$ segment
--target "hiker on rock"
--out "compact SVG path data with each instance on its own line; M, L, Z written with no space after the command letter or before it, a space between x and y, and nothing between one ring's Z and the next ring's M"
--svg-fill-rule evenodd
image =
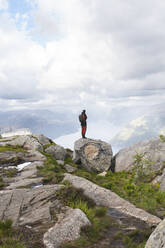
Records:
M87 127L87 122L86 121L87 119L86 110L83 110L81 114L80 116L79 114L79 120L81 124L81 130L82 138L86 138L85 135Z

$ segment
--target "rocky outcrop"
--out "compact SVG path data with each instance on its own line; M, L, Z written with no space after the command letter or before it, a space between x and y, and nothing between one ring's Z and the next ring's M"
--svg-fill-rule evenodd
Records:
M12 219L14 226L23 225L27 225L32 227L41 228L43 224L53 223L51 214L51 210L61 208L60 202L57 200L56 195L59 190L60 190L61 186L59 185L46 185L39 188L29 189L24 189L6 190L0 191L0 220Z
M144 162L144 167L148 165L148 163L152 172L158 173L162 171L165 166L164 162L165 160L165 143L163 142L158 138L154 138L152 139L141 142L121 150L118 152L114 159L115 161L115 170L116 172L126 170L130 170L134 167L135 157L137 154L141 155Z
M93 171L100 172L106 171L110 168L111 164L112 154L112 150L110 144L107 143L100 140L86 139L80 139L75 142L74 147L73 160L75 163L79 163L81 167L89 171Z
M42 150L43 150L42 146L36 138L31 135L22 135L20 136L15 136L4 138L0 140L0 146L7 146L5 145L14 146L19 146L28 150L28 149L33 150L37 150L35 149Z
M156 228L149 238L145 246L145 248L164 248L165 246L165 218Z
M42 134L33 134L33 136L36 140L37 139L38 142L43 146L48 145L53 143L52 140Z
M65 180L71 183L74 187L83 189L85 195L92 199L98 206L104 206L108 208L113 208L119 211L120 212L144 221L149 224L149 225L154 226L160 223L161 219L157 217L152 215L141 209L135 207L134 205L123 199L113 192L107 189L101 187L83 178L69 174L65 174L64 180Z
M49 146L46 150L45 148L45 152L52 155L54 159L55 158L57 160L62 160L63 162L66 157L67 153L66 151L62 146L58 145L51 145L53 146Z
M13 146L13 151L12 149L8 149L6 148L6 151L2 152L0 152L0 166L16 165L24 162L43 161L45 160L45 156L42 155L38 150L44 151L43 150L43 146L49 144L51 144L51 141L46 137L42 135L35 135L37 136L29 135L23 135L19 136L16 136L4 138L0 139L0 147L9 147L12 148ZM24 151L19 151L19 149L14 149L15 148L20 148Z
M23 168L23 170L21 170L20 175L15 177L8 178L4 178L4 180L3 181L8 184L10 184L4 189L14 189L24 187L28 187L37 185L42 183L43 178L37 176L37 169L38 165L40 167L44 165L45 164L41 161L37 161L37 162L30 163L27 167Z
M14 151L10 151L0 152L0 166L4 167L9 166L16 165L20 164L24 162L42 161L44 161L46 158L41 153L35 150L29 150L25 152L17 152L13 150Z
M79 238L80 236L81 227L88 225L90 225L90 221L89 221L84 213L79 209L74 209L68 208L68 211L66 211L65 215L61 220L59 217L59 221L51 228L44 234L44 238L43 240L46 247L47 248L59 248L61 244L65 242L74 240Z

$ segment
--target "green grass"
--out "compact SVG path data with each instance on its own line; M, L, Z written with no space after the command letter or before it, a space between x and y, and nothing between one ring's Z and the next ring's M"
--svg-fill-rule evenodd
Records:
M44 145L43 146L44 151L51 146L55 146L57 144L53 142L52 143Z
M136 229L127 234L123 234L122 231L119 231L119 232L115 234L115 239L118 240L122 240L124 245L125 245L125 248L144 248L146 243L146 242L151 234L152 230L151 229L147 229L143 230Z
M12 229L12 222L11 220L7 220L3 222L1 220L0 223L0 248L25 248L24 244L20 241L20 239L17 234L16 229L15 231L13 227Z
M20 146L14 146L6 145L4 146L0 146L0 152L14 151L17 152L23 152L23 153L28 151L25 150L27 149L25 149Z
M165 136L164 135L160 135L159 137L162 142L165 142Z
M66 172L63 165L59 165L57 162L51 155L44 152L40 152L47 158L45 162L43 167L37 167L39 176L43 176L43 183L46 184L55 183L59 183L63 180L63 176L64 172Z
M165 213L165 192L161 191L159 191L159 184L155 185L155 186L149 183L145 183L137 180L135 176L135 172L118 172L114 173L109 171L105 177L98 176L96 173L90 173L86 171L80 170L79 170L74 173L75 175L83 177L95 183L116 193L123 198L129 201L138 207L143 209L147 211L160 217L164 217Z
M3 188L5 185L3 181L3 179L4 178L0 177L0 189L4 189Z
M165 192L159 190L159 184L155 185L155 186L149 183L151 179L151 174L149 173L144 176L140 176L142 172L137 172L136 166L142 163L143 156L138 154L135 158L135 165L136 165L134 170L130 172L123 171L123 172L114 172L108 171L105 177L100 176L95 172L89 172L84 170L80 170L80 169L73 173L73 174L87 179L98 185L99 185L114 192L123 198L134 204L134 205L162 218L165 216ZM57 160L53 159L51 155L46 153L42 153L47 157L47 159L43 167L38 168L38 174L44 177L43 182L45 184L56 183L60 183L63 178L63 174L66 172L63 165L58 165ZM67 157L64 162L76 167L71 158ZM148 163L152 163L152 161L147 161Z
M74 163L73 162L71 157L69 156L67 156L64 161L66 165L67 164L68 164L76 168L78 167L78 165Z
M105 216L106 214L107 209L102 207L96 207L94 201L89 198L83 194L83 190L74 188L74 187L67 185L69 186L64 188L58 193L58 197L64 204L73 208L78 208L80 209L86 214L92 225L90 226L86 226L81 229L81 236L79 239L69 243L68 242L63 244L61 248L83 248L95 243L104 236L104 233L106 230L110 225L114 225L114 222L112 222L111 218L107 216Z
M68 183L66 183L66 187L62 189L58 194L58 198L63 201L64 204L73 208L78 208L82 210L86 214L92 225L85 226L81 230L81 234L80 238L76 240L71 242L67 242L61 245L62 248L76 248L93 247L93 245L98 243L106 238L110 236L109 242L116 240L117 244L119 239L122 243L126 248L144 248L146 242L150 235L152 231L150 228L142 230L137 229L128 233L128 231L124 231L124 226L120 226L117 222L110 217L106 215L107 209L102 207L97 207L91 199L84 195L82 189L76 189ZM120 232L116 233L115 229L120 230ZM108 232L110 229L110 233Z

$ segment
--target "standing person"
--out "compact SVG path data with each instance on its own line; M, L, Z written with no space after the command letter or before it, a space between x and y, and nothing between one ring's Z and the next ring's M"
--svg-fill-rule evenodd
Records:
M86 138L85 135L87 127L87 122L86 121L87 119L86 110L83 110L80 116L79 115L79 119L81 124L81 130L82 138Z

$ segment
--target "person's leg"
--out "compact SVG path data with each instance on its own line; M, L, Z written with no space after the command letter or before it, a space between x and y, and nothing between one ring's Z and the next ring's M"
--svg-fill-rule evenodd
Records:
M82 138L85 138L86 128L86 126L82 126Z
M82 135L83 138L87 138L85 137L86 131L86 126L83 126Z
M81 130L82 138L84 138L84 129L83 128L85 127L81 126Z

